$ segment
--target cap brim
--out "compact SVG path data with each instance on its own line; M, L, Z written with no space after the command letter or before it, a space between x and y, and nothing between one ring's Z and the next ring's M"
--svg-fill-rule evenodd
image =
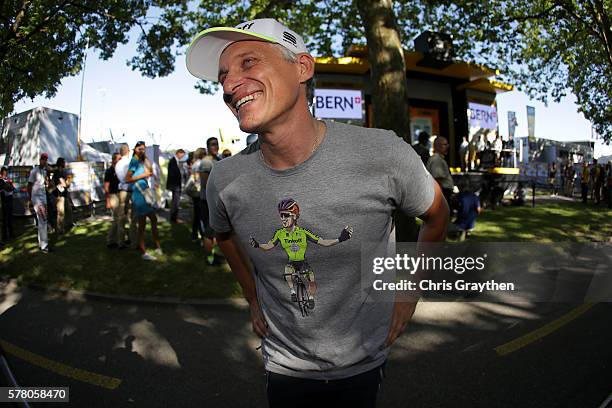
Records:
M207 80L218 82L219 60L220 56L224 49L230 44L237 41L252 40L257 40L275 43L275 39L256 33L231 27L215 27L203 31L198 34L191 43L187 51L186 58L186 63L188 71L196 77Z

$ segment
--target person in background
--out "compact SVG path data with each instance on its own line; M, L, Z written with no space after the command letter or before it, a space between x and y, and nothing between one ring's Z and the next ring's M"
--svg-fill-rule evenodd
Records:
M183 223L178 218L182 182L181 162L186 153L183 149L178 149L175 154L175 156L170 159L168 166L168 170L166 188L167 189L172 192L172 199L170 211L170 221L174 223Z
M130 162L125 180L132 185L132 195L133 209L138 221L138 247L141 253L142 259L154 261L158 259L154 256L147 253L145 247L144 235L146 223L147 216L151 222L151 227L156 255L163 255L160 244L157 223L157 218L154 208L149 205L145 199L146 190L150 188L146 180L152 176L152 170L150 166L146 165L146 147L145 142L140 141L135 145L134 154Z
M201 160L203 160L206 155L206 149L202 148L198 148L193 153L193 163L191 166L191 174L186 186L186 191L192 200L192 206L193 210L192 215L192 233L191 231L192 241L197 242L201 239L204 240L204 228L201 217L202 213L201 204L201 189L200 174L195 170L199 168L201 164Z
M38 241L41 252L46 253L55 251L49 246L48 239L47 223L48 219L47 202L47 189L50 185L48 166L48 153L41 153L39 161L39 165L31 170L28 181L27 190L29 198L32 203L36 215L38 234Z
M56 162L56 169L53 174L52 181L55 189L52 194L53 194L55 201L55 207L57 216L56 225L56 231L59 235L65 233L72 225L72 207L69 198L65 158L59 157Z
M209 155L204 157L195 164L194 163L193 170L195 175L200 184L200 201L199 205L200 209L200 228L203 234L203 246L206 257L206 261L210 266L214 263L216 247L215 236L215 232L210 225L209 208L206 198L206 188L208 183L208 179L214 163L212 156Z
M459 148L460 161L461 165L461 171L464 172L468 171L469 148L469 144L467 136L464 136L461 144Z
M478 137L475 133L471 139L468 146L468 169L469 171L477 169L476 168L476 163L478 144Z
M129 147L125 144L121 144L119 151L121 158L114 166L115 173L119 181L118 190L118 196L119 202L117 210L119 220L117 234L119 238L119 249L122 249L132 244L136 245L137 233L137 221L134 212L131 207L131 185L125 181L129 164L131 160ZM129 236L126 240L125 225L129 217Z
M217 138L215 137L210 137L206 142L208 154L206 158L214 162L220 160L219 155L219 143Z
M230 150L228 149L224 149L222 153L221 158L224 159L232 156L232 154Z
M412 146L417 153L421 159L424 165L426 165L430 157L429 150L429 134L425 131L421 131L418 135L418 143Z
M503 142L501 136L497 134L495 139L492 144L492 150L494 151L495 155L495 166L501 166L501 155L503 148Z
M449 205L450 207L451 197L453 191L454 185L448 164L444 158L448 152L449 148L449 144L446 138L439 136L434 141L434 153L427 163L426 168L439 184L442 190L444 197Z
M575 184L576 171L573 163L569 162L566 168L566 187L565 185L566 195L569 197L573 197L574 194Z
M589 186L590 175L590 171L588 165L586 161L583 162L581 177L581 190L582 202L586 204L587 203Z
M2 207L2 240L7 241L14 237L13 224L13 193L15 189L13 182L8 176L8 168L4 165L0 171L0 195Z
M548 174L548 182L551 193L552 197L553 196L557 195L557 189L556 178L557 170L556 163L554 162L550 164Z
M119 209L120 205L119 190L119 180L116 174L115 169L116 164L120 161L121 157L120 153L117 152L113 154L111 166L105 171L104 180L104 189L106 197L106 208L111 210L112 222L107 238L107 248L117 248L123 244L123 240L119 234L119 225L121 221L120 217L121 213Z
M603 167L599 165L596 159L594 159L593 172L592 178L593 182L593 186L595 205L599 205L601 201L601 191L603 184Z
M460 191L456 199L457 205L457 218L449 227L449 232L459 232L462 241L474 228L477 216L481 213L481 207L479 198L472 190L471 185L468 179L463 179L458 187Z

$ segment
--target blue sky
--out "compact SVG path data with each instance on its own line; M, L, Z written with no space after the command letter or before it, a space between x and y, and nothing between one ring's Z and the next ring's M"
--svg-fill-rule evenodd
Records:
M138 140L157 143L164 149L181 147L191 150L204 145L205 140L212 136L218 136L221 128L227 143L232 139L242 139L234 144L236 151L243 146L246 135L239 130L233 116L225 106L220 95L202 95L194 87L196 81L185 68L184 56L177 59L175 72L168 77L153 79L145 78L127 66L125 62L133 56L135 46L133 42L119 47L112 59L105 61L98 59L95 52L89 51L86 64L82 116L82 134L85 141L109 140L111 129L116 142L124 141L132 145ZM507 136L507 111L516 111L518 123L517 136L527 135L526 104L536 107L536 136L566 141L575 140L589 140L591 133L590 123L577 110L573 95L566 97L560 104L552 103L547 107L538 101L530 101L526 95L517 91L497 95L500 134ZM55 97L50 99L39 97L18 102L15 107L17 113L39 106L47 107L78 114L81 79L81 75L64 79ZM595 155L612 154L612 146L598 148Z

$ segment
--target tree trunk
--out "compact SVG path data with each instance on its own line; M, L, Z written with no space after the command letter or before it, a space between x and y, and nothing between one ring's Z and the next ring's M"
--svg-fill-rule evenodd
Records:
M373 113L374 118L373 127L393 130L399 136L409 143L411 139L410 133L409 112L406 89L406 70L403 50L393 8L392 0L357 0L356 4L362 19L366 36L371 77ZM406 216L398 211L394 216L397 242L413 242L417 240L417 226L414 218ZM406 180L411 176L406 174Z
M374 127L392 130L405 140L410 141L410 129L406 91L406 71L403 50L393 8L392 0L357 0L356 4L361 16L365 31L368 49L368 57L371 75Z

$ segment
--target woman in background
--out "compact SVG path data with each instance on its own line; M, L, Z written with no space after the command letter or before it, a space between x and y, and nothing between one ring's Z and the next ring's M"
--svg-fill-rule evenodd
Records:
M129 164L127 174L125 179L127 183L132 184L132 195L133 209L136 213L136 217L138 221L138 228L137 233L139 249L144 260L157 260L156 257L147 253L145 247L144 236L147 216L151 222L151 227L156 255L163 255L160 244L155 209L148 204L145 198L146 190L150 188L148 184L147 179L153 175L151 163L146 158L145 152L146 150L145 142L139 140L134 149L134 154Z

